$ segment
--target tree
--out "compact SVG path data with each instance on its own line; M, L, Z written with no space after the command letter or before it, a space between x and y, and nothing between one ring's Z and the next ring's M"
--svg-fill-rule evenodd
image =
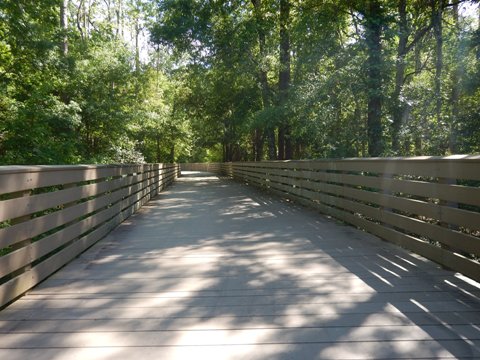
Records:
M479 30L476 21L470 14L479 1L415 0L323 0L243 0L221 1L173 0L68 0L22 1L4 0L0 6L0 162L7 164L198 160L242 160L401 155L440 155L457 152L478 152L480 140L478 117L480 110ZM150 32L149 55L144 38L146 28Z
M368 53L367 58L367 79L368 113L367 127L368 135L368 152L370 156L380 156L384 151L382 123L382 108L383 98L382 94L383 82L382 76L383 62L383 57L381 41L382 39L382 28L384 20L383 10L379 1L375 0L369 0L364 12L365 20L365 39Z
M278 103L281 110L281 118L278 133L278 159L290 159L292 155L291 131L288 118L282 108L284 107L288 100L288 95L290 84L290 74L291 70L290 61L290 34L289 30L290 16L290 0L280 0L280 37L279 72L279 78L278 82L279 92L279 96Z
M258 37L258 42L259 50L257 64L258 81L261 88L262 102L261 107L263 111L272 105L272 93L268 78L268 69L266 68L268 65L265 60L267 55L266 45L266 20L265 22L262 6L262 0L252 0L255 27ZM264 138L266 137L268 141L268 153L269 159L276 159L276 152L274 128L273 124L267 124L262 127L261 125L255 125L254 134L254 160L259 161L263 159L263 150Z

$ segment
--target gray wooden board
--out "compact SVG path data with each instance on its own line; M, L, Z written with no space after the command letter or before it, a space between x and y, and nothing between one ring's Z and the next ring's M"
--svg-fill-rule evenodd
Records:
M403 359L412 359L412 349L415 349L415 358L420 360L433 359L478 359L479 353L476 349L466 346L462 340L442 341L440 345L435 341L422 341L370 342L343 342L312 344L281 344L283 343L237 345L199 346L149 347L132 347L118 346L87 348L16 349L0 350L0 357L15 360L33 359L40 360L82 360L86 359L111 360L120 358L131 359L137 358L146 359L189 359L193 356L197 359L222 360L236 359L253 360L274 359L278 360L305 359L359 360L374 359L392 360ZM393 347L395 351L395 357L391 356ZM448 346L452 351L445 351Z
M33 314L39 310L43 312L42 316L57 316L56 312L66 309L75 308L95 309L95 311L102 311L106 309L117 308L133 309L138 308L155 311L159 311L164 307L171 306L167 297L161 297L155 294L137 294L142 296L133 297L128 294L100 294L94 298L87 295L57 296L53 299L47 295L25 300L19 300L17 304L4 312L5 317L10 312L14 317L22 311L27 318L29 313ZM315 296L307 295L302 298L301 294L293 296L272 298L267 296L259 297L258 302L280 304L309 304L331 306L335 304L338 308L345 307L354 302L368 301L371 306L383 304L391 298L391 294L377 294L373 299L369 293L348 294L347 299L344 292L326 297L321 295ZM473 300L468 301L465 297L460 303L453 293L449 296L445 295L438 301L438 292L410 293L406 292L397 294L395 304L404 308L408 306L412 311L421 311L417 305L408 304L412 298L431 309L434 306L444 306L448 304L453 305L449 310L455 309L459 312L471 312L476 310ZM184 297L176 299L176 306L181 306L183 302L188 302L191 298ZM251 302L247 304L241 302L238 306L256 306ZM204 307L210 306L206 298ZM195 305L196 309L201 306L200 301ZM214 306L219 307L219 299ZM320 312L324 309L316 309L315 312ZM232 294L228 298L233 298ZM201 297L208 298L208 296Z
M0 322L0 333L43 333L84 332L88 331L97 332L113 332L121 330L134 329L138 331L185 330L193 327L198 330L221 329L245 329L268 328L296 328L300 327L313 328L323 328L333 326L329 323L335 318L336 314L325 315L315 314L263 315L259 316L249 315L242 316L230 314L232 315L170 317L108 319L92 319L46 320L23 320L9 321L5 320ZM438 325L438 320L427 314L419 312L413 312L406 314L398 312L378 312L365 318L365 314L350 314L335 321L335 327L358 327L358 323L363 327L384 327L426 325L433 326ZM462 325L464 331L472 332L472 320L450 312L442 315L442 319L452 325ZM232 320L242 320L232 325Z
M338 223L311 211L230 181L222 181L212 175L186 173L174 186L151 201L103 240L0 313L0 357L11 359L112 359L137 357L170 359L195 358L222 359L321 359L440 359L480 357L480 289L477 283L440 268L435 264L353 228Z
M138 303L158 304L158 306L142 307L127 307L111 308L103 307L97 308L87 307L60 309L43 309L19 310L14 313L6 313L1 320L40 320L103 319L133 319L137 318L146 319L154 317L160 318L178 316L184 317L199 316L219 316L227 314L238 316L255 315L259 316L288 315L302 315L309 316L326 315L349 316L353 314L362 314L366 317L373 313L388 311L395 313L407 313L423 311L430 314L438 319L442 319L444 313L454 312L463 318L468 319L478 324L479 314L475 314L476 308L470 304L466 306L455 305L454 301L433 302L417 301L413 303L409 301L396 301L386 305L385 302L375 302L361 301L346 303L322 303L320 299L303 297L299 298L288 296L276 299L225 297L217 299L211 298L194 299L189 302L176 299L137 298Z
M109 332L102 332L86 331L81 335L77 332L54 333L54 336L47 332L35 334L36 338L31 340L31 333L18 333L2 334L1 348L17 348L21 347L40 348L48 348L53 346L64 347L102 347L108 339L115 338L116 342L125 346L166 346L237 345L253 343L269 343L273 342L284 343L314 343L344 341L403 341L434 340L460 340L461 336L471 330L471 326L459 325L453 325L449 328L435 325L423 325L422 327L405 325L400 327L385 326L381 327L333 327L335 326L316 328L299 327L286 329L266 326L262 328L252 329L235 329L235 327L226 329L202 329L198 330L193 326L187 330L129 331L124 330ZM470 335L470 341L476 345L480 345L480 333L478 330L475 335Z

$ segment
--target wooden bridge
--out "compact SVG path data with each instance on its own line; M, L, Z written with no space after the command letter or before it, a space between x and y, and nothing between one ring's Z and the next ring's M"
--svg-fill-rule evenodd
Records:
M177 165L156 165L87 167L10 167L0 169L0 292L0 359L10 359L190 359L480 359L480 291L479 240L480 220L480 158L474 157L457 158L430 158L216 164L182 166L182 176L166 189L180 173Z

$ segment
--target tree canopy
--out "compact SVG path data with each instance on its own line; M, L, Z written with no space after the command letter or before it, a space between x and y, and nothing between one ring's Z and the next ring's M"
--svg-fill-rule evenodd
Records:
M471 0L228 0L3 0L0 4L0 164L56 164L194 161L224 161L337 157L435 155L480 152L480 2Z

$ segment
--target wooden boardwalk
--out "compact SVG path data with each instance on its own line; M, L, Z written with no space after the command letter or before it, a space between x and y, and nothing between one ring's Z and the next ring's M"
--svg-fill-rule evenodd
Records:
M440 268L431 262L377 239L373 236L326 218L310 210L290 204L229 180L220 180L212 175L193 173L183 177L167 191L162 193L103 240L9 307L0 312L0 359L24 359L48 360L69 359L396 359L420 359L480 358L480 290L477 284Z

